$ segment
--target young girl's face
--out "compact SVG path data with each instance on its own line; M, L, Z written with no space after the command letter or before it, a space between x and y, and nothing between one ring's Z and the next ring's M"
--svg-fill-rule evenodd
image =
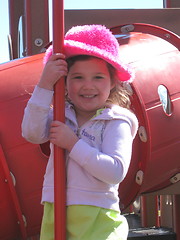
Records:
M87 60L79 60L74 63L71 67L68 73L66 85L69 99L71 100L74 105L77 114L87 114L91 116L95 114L97 110L104 107L105 103L109 96L111 89L115 86L111 82L110 75L107 64L104 60L93 57Z

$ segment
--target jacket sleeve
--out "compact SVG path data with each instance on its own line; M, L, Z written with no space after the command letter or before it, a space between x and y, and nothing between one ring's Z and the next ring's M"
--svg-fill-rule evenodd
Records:
M53 92L36 86L32 95L28 102L26 107L24 113L22 124L22 136L28 141L35 144L40 144L45 142L48 141L49 130L49 126L53 116L51 107L50 107L52 102Z
M127 121L123 120L110 120L107 125L104 132L102 145L102 149L101 151L91 146L83 140L81 139L77 142L70 153L70 157L93 176L98 179L109 184L118 184L123 180L127 173L129 166L131 158L132 146L133 138L131 132L131 127Z

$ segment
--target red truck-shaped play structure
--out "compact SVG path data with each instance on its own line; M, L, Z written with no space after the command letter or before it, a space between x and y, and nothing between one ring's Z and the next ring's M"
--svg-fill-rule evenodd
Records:
M122 52L123 60L134 68L136 77L133 83L128 86L132 94L132 108L139 120L139 129L133 145L133 152L131 164L127 176L120 186L119 190L121 197L121 208L124 212L133 202L137 196L148 193L157 192L169 187L173 187L173 193L175 197L176 203L174 227L178 240L180 239L180 231L178 227L180 219L180 200L179 196L180 192L179 184L180 176L180 51L180 40L179 36L163 28L154 25L134 23L112 27L111 30L118 40L120 44L120 48ZM48 143L41 146L32 144L23 139L21 135L21 123L25 106L39 78L42 71L43 65L42 61L44 53L19 59L0 65L0 180L0 240L27 239L38 239L42 215L42 205L40 204L42 183L49 152Z

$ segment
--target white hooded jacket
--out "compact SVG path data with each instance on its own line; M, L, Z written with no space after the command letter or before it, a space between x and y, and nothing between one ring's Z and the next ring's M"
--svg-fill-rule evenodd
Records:
M127 109L115 105L99 110L95 116L79 128L76 120L76 116L72 105L66 103L65 111L66 123L78 136L79 140L70 152L66 152L67 180L67 205L91 205L119 211L119 198L118 193L119 183L123 180L127 173L131 159L132 143L137 131L138 125L137 119L133 113ZM22 135L29 141L36 144L40 144L48 141L49 125L53 117L53 110L50 106L52 101L53 91L51 91L36 87L26 107L22 124ZM44 178L42 197L42 202L54 202L54 180L53 157L53 146L51 143L51 152Z

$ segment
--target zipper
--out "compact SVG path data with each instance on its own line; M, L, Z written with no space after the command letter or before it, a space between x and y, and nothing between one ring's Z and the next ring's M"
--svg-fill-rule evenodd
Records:
M76 134L79 139L80 137L80 132L81 128L79 126L76 131Z

